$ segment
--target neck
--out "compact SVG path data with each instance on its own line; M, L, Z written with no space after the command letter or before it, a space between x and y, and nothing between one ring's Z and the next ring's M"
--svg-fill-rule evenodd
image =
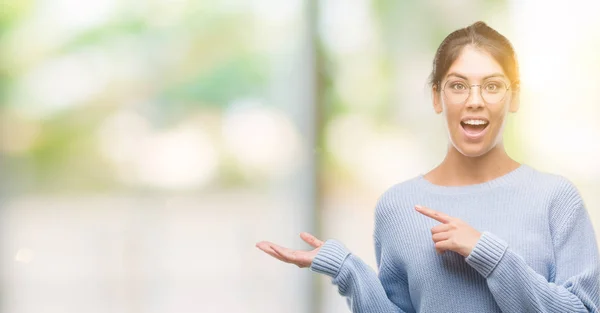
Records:
M447 155L440 165L424 176L434 184L453 186L467 185L483 183L506 174L519 167L520 164L508 156L501 142L494 147L494 148L484 155L477 157L468 157L459 152L453 145L450 145Z

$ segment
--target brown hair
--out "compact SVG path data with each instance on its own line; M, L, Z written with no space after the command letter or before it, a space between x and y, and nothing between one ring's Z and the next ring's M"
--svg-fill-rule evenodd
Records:
M457 58L465 46L470 45L486 50L502 67L511 82L513 91L519 90L519 70L516 55L512 46L508 39L483 22L479 21L469 26L455 31L445 38L438 48L433 61L433 69L430 75L429 82L434 90L440 92L440 85L443 78L447 73L450 67Z

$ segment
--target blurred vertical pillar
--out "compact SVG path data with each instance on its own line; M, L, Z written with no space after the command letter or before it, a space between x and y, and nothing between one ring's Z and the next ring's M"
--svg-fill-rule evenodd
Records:
M316 0L307 0L308 12L308 49L307 53L310 64L310 77L309 81L312 88L312 111L313 125L312 144L314 149L311 157L312 169L312 174L311 181L313 182L311 192L313 196L312 207L312 212L313 232L317 237L322 239L322 226L320 216L323 196L322 179L321 180L323 154L325 150L323 144L324 114L324 93L322 72L323 64L323 52L321 48L319 32L318 28L319 22L319 2ZM317 275L312 274L309 290L309 300L311 304L308 312L320 313L322 310L322 292Z
M305 139L306 162L296 178L301 188L297 194L302 201L301 207L304 209L298 222L307 227L306 231L314 234L320 238L322 233L319 215L322 204L321 169L322 152L323 110L323 86L321 74L322 54L319 48L320 44L318 26L319 12L319 3L315 0L305 0L304 5L304 12L305 20L300 49L299 76L295 78L300 84L297 90L299 98L297 104L294 108L298 114L293 114L300 131ZM304 297L306 304L303 309L308 313L321 313L322 303L319 276L306 269L303 274L304 286Z
M292 223L300 230L309 232L319 237L322 233L320 219L320 209L322 205L321 166L323 149L322 141L324 102L323 74L322 70L323 56L320 47L320 38L318 29L319 11L319 3L315 0L302 0L302 19L301 28L298 33L298 40L294 44L294 56L290 58L285 57L283 62L289 61L293 64L284 64L279 68L278 77L283 78L275 82L277 88L276 102L281 103L299 131L303 139L303 147L302 166L287 180L285 188L290 196L295 202L291 207L296 208L289 212ZM306 269L297 272L295 284L301 292L294 301L294 305L299 305L294 312L319 313L322 308L321 291L319 285L319 276ZM290 234L293 238L293 246L304 250L311 249L306 243L297 243L299 239L298 234Z

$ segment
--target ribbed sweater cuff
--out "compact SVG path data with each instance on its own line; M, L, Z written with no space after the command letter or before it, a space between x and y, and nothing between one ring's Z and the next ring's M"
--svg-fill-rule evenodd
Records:
M483 276L486 278L490 275L503 256L507 248L507 243L489 232L483 232L478 242L470 254L466 259L467 263L474 268Z
M309 270L324 274L334 278L336 277L344 261L350 252L342 243L334 239L328 239L321 247L321 248L313 260Z

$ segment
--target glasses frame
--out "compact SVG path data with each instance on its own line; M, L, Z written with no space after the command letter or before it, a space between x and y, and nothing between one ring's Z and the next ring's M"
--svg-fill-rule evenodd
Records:
M503 97L499 100L496 102L491 102L487 101L483 95L481 86L484 84L478 84L470 85L467 83L468 88L469 86L469 92L467 93L467 97L461 102L451 103L454 104L463 104L468 101L468 100L471 96L471 92L473 87L479 87L479 92L481 99L485 102L489 104L497 104L501 102L505 99L507 92L512 86L514 84L519 82L509 82L506 86ZM446 86L450 81L451 80L449 80L448 79L441 90L444 96L448 99L450 98L445 94Z

